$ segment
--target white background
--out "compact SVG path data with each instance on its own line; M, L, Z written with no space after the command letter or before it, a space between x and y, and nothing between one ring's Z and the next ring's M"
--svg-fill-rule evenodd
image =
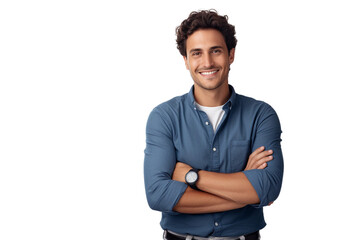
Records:
M358 1L327 1L313 0L291 1L154 1L13 1L0 2L0 239L161 239L162 231L159 224L161 214L150 209L147 205L143 183L143 151L145 147L145 125L149 113L159 103L189 91L192 80L175 45L175 28L194 10L214 8L221 14L228 14L230 23L236 26L238 43L229 81L238 93L268 102L278 113L283 128L282 142L285 165L284 183L280 197L273 205L264 210L268 226L261 232L264 239L358 239L359 195L359 123L360 37L360 10Z

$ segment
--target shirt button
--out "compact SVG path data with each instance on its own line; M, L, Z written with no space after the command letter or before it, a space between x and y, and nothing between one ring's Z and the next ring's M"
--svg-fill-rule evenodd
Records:
M205 124L208 125L209 125L209 122L206 121Z
M214 223L217 228L219 226L218 222L216 222Z
M215 152L217 149L214 147L212 150Z

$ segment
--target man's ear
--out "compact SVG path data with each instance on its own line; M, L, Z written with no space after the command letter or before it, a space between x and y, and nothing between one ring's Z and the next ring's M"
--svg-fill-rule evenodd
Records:
M235 55L235 48L232 48L229 53L229 61L231 65L234 61Z
M189 70L189 68L188 61L186 56L183 56L186 67L187 70Z

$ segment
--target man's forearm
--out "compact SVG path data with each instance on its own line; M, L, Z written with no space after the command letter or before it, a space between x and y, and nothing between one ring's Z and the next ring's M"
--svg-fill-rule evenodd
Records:
M205 192L194 190L188 187L183 195L176 205L173 209L174 211L182 213L195 214L208 213L221 212L241 208L247 205L227 199Z
M203 191L227 200L233 202L246 205L249 204L256 204L260 202L259 197L257 193L245 174L244 172L228 173L220 173L201 170L199 173L199 180L197 183L198 188ZM265 151L265 147L262 146L255 150L249 157L245 170L259 169L263 169L267 167L267 163L273 159L272 155L273 151L269 150ZM173 173L172 179L178 181L185 182L185 175L192 167L184 163L178 162Z
M196 186L203 191L240 204L255 204L260 202L259 198L255 190L243 172L231 173L220 173L205 171L199 171L199 180Z

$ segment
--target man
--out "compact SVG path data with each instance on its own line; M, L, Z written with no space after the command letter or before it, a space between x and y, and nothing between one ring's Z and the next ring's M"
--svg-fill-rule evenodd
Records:
M265 227L263 207L271 204L279 195L283 174L283 161L280 143L281 127L276 113L268 104L235 93L234 88L227 83L230 66L234 61L236 41L235 28L227 22L227 16L219 16L215 10L194 12L176 29L178 48L195 83L189 93L172 99L156 107L150 114L146 129L146 143L144 167L145 186L148 202L151 208L162 212L161 226L164 230L164 239L260 239L259 230Z

